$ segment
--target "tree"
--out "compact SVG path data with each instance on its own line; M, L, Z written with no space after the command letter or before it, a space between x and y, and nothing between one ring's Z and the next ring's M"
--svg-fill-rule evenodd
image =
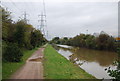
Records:
M112 36L108 38L107 45L107 49L110 50L114 50L112 51L116 50L115 44L115 40Z
M59 40L61 38L57 37L54 37L53 40Z
M96 42L97 44L97 48L101 50L106 49L107 49L107 44L109 37L108 35L104 34L100 34L98 38L97 36Z
M66 37L62 38L67 41L69 39Z
M4 40L8 40L8 36L10 36L12 32L11 29L13 29L14 31L12 24L12 20L10 15L11 13L7 11L5 11L2 7L2 39Z
M14 34L14 42L18 44L20 46L18 47L23 47L24 46L25 38L24 40L25 34L25 25L24 21L20 20L22 21L18 21L16 24L16 30Z
M56 44L60 44L60 38L58 37L54 37L51 42Z
M95 37L91 35L89 35L86 40L86 47L89 48L95 48L95 44L96 46L95 41Z
M27 24L26 26L25 24L25 31L24 36L25 34L24 38L24 42L25 48L30 49L32 49L31 40L31 33L34 29L32 25Z
M3 59L4 61L13 62L20 62L23 55L22 51L20 49L17 45L18 44L13 43L9 43L6 48L5 51L5 53L3 55Z
M45 42L45 40L42 34L39 30L35 30L31 32L31 45L34 47L39 46L43 43L41 42Z

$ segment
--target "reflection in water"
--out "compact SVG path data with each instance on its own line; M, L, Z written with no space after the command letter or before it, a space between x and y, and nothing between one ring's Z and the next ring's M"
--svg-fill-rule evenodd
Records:
M92 49L79 48L81 49L76 49L78 50L72 52L75 53L71 55L72 59L77 58L80 60L84 60L90 62L95 62L99 63L100 66L107 66L112 65L110 64L114 62L112 61L115 61L117 57L117 54L113 52L102 51L90 50Z
M69 51L69 50L65 50L63 51L62 49L59 49L59 53L65 57L69 60L69 56L71 56L72 55L72 52ZM64 52L65 51L65 52Z
M67 48L63 48L63 44L62 47L59 46L59 47L57 48L57 50L60 54L67 58L69 60L72 62L80 66L82 68L87 72L93 75L93 76L95 76L96 78L99 78L99 79L105 78L105 79L110 79L112 77L108 76L108 75L105 71L104 69L110 66L110 65L111 69L115 69L117 67L113 66L113 63L117 59L118 56L117 56L117 53L114 53L114 52L108 52L108 51L98 51L98 50L91 50L91 49L86 49L86 48L69 48L67 46L64 46L64 47L67 47Z

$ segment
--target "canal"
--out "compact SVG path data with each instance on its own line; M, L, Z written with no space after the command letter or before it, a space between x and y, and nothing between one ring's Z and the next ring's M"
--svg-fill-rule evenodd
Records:
M114 52L104 51L95 50L84 48L73 47L65 45L57 45L55 48L59 53L69 60L75 64L76 64L81 68L85 70L85 71L99 79L109 79L111 78L107 73L105 70L106 68L111 67L111 69L116 69L116 66L113 65L113 62L118 58L117 53Z

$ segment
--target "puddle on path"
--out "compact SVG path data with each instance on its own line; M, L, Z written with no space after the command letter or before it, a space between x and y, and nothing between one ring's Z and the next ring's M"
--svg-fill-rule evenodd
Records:
M36 58L34 59L30 59L29 62L32 62L30 61L35 62L41 62L42 60L42 58Z

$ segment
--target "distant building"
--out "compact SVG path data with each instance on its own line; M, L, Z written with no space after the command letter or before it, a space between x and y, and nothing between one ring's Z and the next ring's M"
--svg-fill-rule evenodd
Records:
M108 34L106 32L102 31L101 30L100 34Z
M94 33L92 34L96 37L99 37L100 34L106 34L107 36L107 33L103 31L99 32L101 33Z
M116 37L115 40L120 42L120 37Z
M94 33L92 34L96 37L99 37L99 33Z

